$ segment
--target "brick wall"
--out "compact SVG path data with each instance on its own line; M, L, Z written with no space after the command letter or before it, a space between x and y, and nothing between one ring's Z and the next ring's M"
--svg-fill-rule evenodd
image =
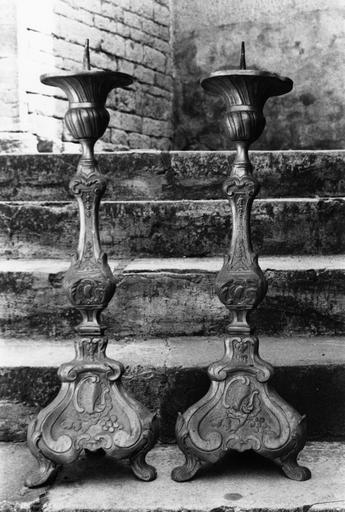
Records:
M0 0L0 60L1 64L0 81L0 146L3 151L14 151L20 148L25 150L30 147L33 139L23 128L23 120L21 104L19 92L19 78L17 70L17 55L18 49L16 28L17 26L17 10L15 2L6 0Z
M172 46L170 42L170 9L169 0L36 0L29 2L18 0L0 0L8 5L12 5L12 26L17 25L17 37L10 43L12 56L17 55L16 68L10 79L17 91L17 97L23 105L23 120L15 121L16 113L13 109L13 121L19 138L20 131L32 136L30 150L35 151L77 151L77 145L61 141L62 119L68 105L61 90L41 85L39 75L47 72L81 69L84 42L87 37L90 41L91 59L92 68L123 71L134 76L137 81L127 90L115 90L109 96L107 107L111 115L109 127L96 149L102 151L130 148L137 149L169 149L172 135L172 93L173 85ZM11 150L10 146L2 144L2 150ZM18 152L18 142L12 149ZM0 82L0 94L3 86Z

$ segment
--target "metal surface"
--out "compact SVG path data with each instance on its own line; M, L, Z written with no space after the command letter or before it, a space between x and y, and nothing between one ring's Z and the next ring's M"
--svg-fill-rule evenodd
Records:
M227 335L225 339L225 352L222 359L210 365L208 372L211 382L208 393L199 401L178 417L176 428L177 441L186 458L185 464L172 470L172 479L182 482L191 479L205 462L214 463L231 450L243 451L252 450L272 460L281 467L286 476L295 480L305 480L311 477L310 470L297 464L297 455L305 444L306 436L305 419L274 391L269 382L273 372L272 366L260 358L258 351L258 341L247 316L263 299L267 290L267 284L252 248L250 232L250 214L253 201L258 192L259 186L253 175L248 153L249 146L261 135L265 125L263 110L264 103L270 96L283 94L292 89L292 81L271 73L241 69L217 72L201 82L206 91L223 96L226 103L225 125L230 137L236 144L237 154L229 177L225 182L223 188L231 207L233 224L231 246L216 281L216 290L219 298L231 313L231 321L227 328ZM242 45L241 68L245 67L244 47Z
M58 396L37 417L29 426L28 439L29 448L39 463L39 469L28 476L26 483L30 488L42 485L54 476L59 465L72 462L85 450L87 454L112 455L119 459L129 458L133 472L141 480L150 481L156 477L156 470L145 462L146 453L152 448L157 438L157 419L145 407L128 395L121 384L122 364L106 356L107 339L100 321L101 312L107 306L115 291L115 280L107 261L107 255L101 251L98 223L99 205L106 188L106 180L99 172L93 149L95 142L106 130L110 117L104 106L107 96L111 89L132 83L132 77L121 73L84 71L80 73L58 76L42 76L41 81L46 84L60 87L66 94L69 100L69 108L65 116L66 125L73 137L80 142L83 151L76 172L70 183L70 189L78 201L80 216L80 232L78 250L64 279L64 287L73 306L81 312L82 320L76 329L80 336L75 346L75 357L71 362L61 365L58 372L62 385ZM89 70L88 45L85 52L84 65Z

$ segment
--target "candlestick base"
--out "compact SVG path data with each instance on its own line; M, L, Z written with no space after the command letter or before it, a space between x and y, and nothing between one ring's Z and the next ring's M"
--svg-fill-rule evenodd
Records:
M173 470L172 477L176 482L190 480L204 463L209 462L213 463L223 458L226 453L232 450L240 451L253 450L278 464L288 478L301 481L309 479L311 475L309 469L298 465L297 456L304 446L306 438L305 420L284 400L271 388L268 382L273 372L272 366L262 360L258 353L258 339L254 336L230 336L225 341L225 354L221 360L210 365L208 372L211 379L211 385L207 394L177 419L176 434L179 446L186 458L185 464Z
M28 487L37 487L45 484L55 476L60 465L70 463L78 459L85 449L88 455L105 453L120 459L129 458L132 471L140 480L149 481L156 477L156 470L145 462L146 453L154 446L158 436L157 418L141 404L127 394L121 383L123 368L120 362L109 359L105 354L107 339L103 337L82 338L77 343L76 352L83 356L61 365L58 372L62 385L59 393L52 403L40 412L37 417L29 426L28 435L29 448L39 463L39 470L30 474L25 482Z

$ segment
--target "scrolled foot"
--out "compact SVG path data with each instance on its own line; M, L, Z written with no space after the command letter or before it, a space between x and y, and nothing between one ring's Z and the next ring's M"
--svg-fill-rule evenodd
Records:
M281 466L282 470L286 476L290 479L298 481L303 481L311 479L311 472L307 467L301 466L297 463L296 457L290 457L284 461Z
M28 426L28 434L27 438L28 446L32 454L36 459L39 465L39 469L28 474L25 480L25 485L30 488L42 486L54 479L59 468L57 464L46 457L39 448L39 443L41 436L40 430L36 430L37 426L37 420L35 420Z
M44 458L43 456L40 456L39 463L39 469L36 471L30 472L27 476L25 481L25 485L30 488L40 487L47 483L51 482L55 477L59 468L56 464L49 460Z
M171 476L172 479L177 482L182 482L190 480L193 478L202 465L202 462L198 458L188 452L186 455L185 453L186 460L184 464L173 469Z
M148 464L145 459L146 453L147 452L142 452L133 457L132 457L130 462L131 468L135 476L139 479L145 481L151 481L155 479L157 475L156 469L152 466Z

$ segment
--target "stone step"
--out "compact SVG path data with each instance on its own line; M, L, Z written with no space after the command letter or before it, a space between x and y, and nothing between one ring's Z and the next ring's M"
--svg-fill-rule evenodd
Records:
M189 200L185 201L134 201L104 202L101 207L101 237L104 250L112 257L194 257L222 255L228 247L231 234L231 209L225 200L209 200L199 201ZM254 249L261 254L271 255L288 254L338 254L345 251L345 232L343 228L345 216L345 198L301 198L287 199L257 199L253 205L252 228ZM79 223L76 203L66 202L48 203L36 202L0 202L0 256L11 258L66 258L77 246Z
M97 156L103 172L109 179L107 198L125 200L151 199L156 200L191 199L215 199L223 197L222 184L234 159L234 152L206 151L174 151L168 152L148 151L129 151L106 154L101 154ZM345 176L344 172L345 150L328 151L252 151L251 156L254 169L262 184L261 197L345 196ZM0 155L0 200L43 200L48 201L65 200L69 181L75 170L79 155L65 154L36 154L34 155Z
M109 357L120 360L125 366L124 384L137 398L157 413L160 419L160 439L166 442L174 442L174 428L178 412L183 411L206 393L209 385L206 369L210 363L221 358L223 351L223 342L221 337L194 337L139 339L118 343L110 342L107 353ZM315 439L345 439L345 339L340 337L296 337L260 337L260 352L262 357L274 365L276 370L272 381L279 393L302 413L308 415L308 437ZM56 372L61 363L73 359L74 352L72 340L59 342L41 338L25 338L19 339L1 338L0 343L0 441L25 440L27 424L31 416L52 400L60 387Z
M156 511L165 512L231 512L238 510L249 512L345 512L345 443L312 442L306 445L299 458L299 462L309 467L313 477L305 482L288 481L276 466L262 458L250 453L234 453L215 466L206 467L195 480L184 484L174 482L170 477L171 469L183 463L183 456L176 446L157 445L147 456L148 462L157 468L157 479L148 483L134 479L126 461L118 462L111 458L84 458L63 468L54 483L42 489L29 489L24 486L25 475L35 467L36 462L24 443L0 443L0 502L0 512L39 510L47 512L74 512L80 510L87 512L152 512Z
M229 314L214 292L214 279L222 264L222 258L175 258L169 259L147 259L110 261L118 282L115 295L103 315L104 322L108 327L109 336L117 338L136 336L152 337L167 336L222 334L229 320ZM339 256L261 257L260 263L265 272L269 285L267 297L252 316L259 333L286 335L296 333L309 335L324 334L345 334L345 257ZM7 336L45 335L50 337L63 338L73 336L73 327L80 321L79 313L70 307L61 285L64 271L70 263L60 260L0 260L0 332Z
M24 487L25 475L35 467L36 462L24 443L15 444L5 443L0 444L1 475L0 488L1 512L39 510L50 512L74 512L78 511L93 512L181 512L232 512L236 511L253 512L345 512L345 443L312 442L306 445L299 458L299 462L311 468L312 478L304 483L286 479L277 467L267 460L249 453L234 453L218 464L204 469L195 480L183 484L172 481L170 475L172 468L183 463L183 456L176 446L157 445L147 456L147 461L156 467L158 475L155 481L148 483L135 480L125 460L118 462L111 458L84 458L63 468L54 483L43 489L30 490Z

